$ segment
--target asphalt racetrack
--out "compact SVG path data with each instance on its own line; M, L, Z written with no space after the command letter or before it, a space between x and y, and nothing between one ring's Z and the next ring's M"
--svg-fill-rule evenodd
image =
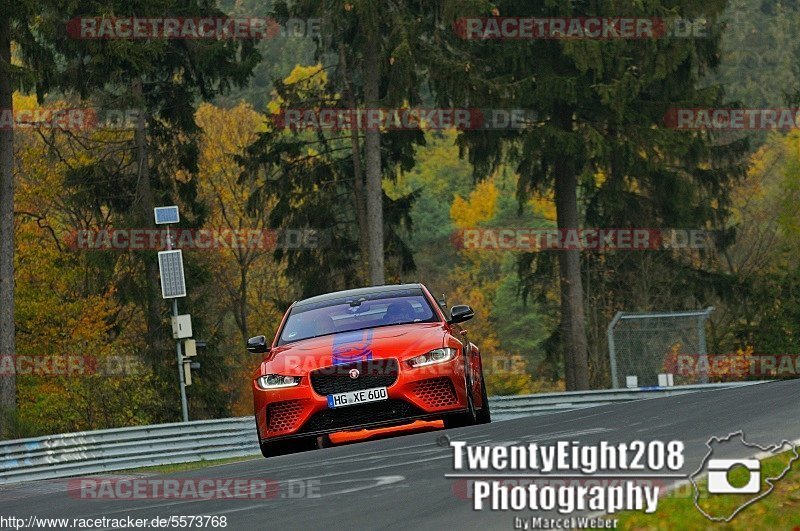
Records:
M0 512L4 516L52 518L79 517L125 517L145 518L196 515L225 515L228 529L513 529L513 517L531 518L531 511L474 511L465 480L444 478L453 471L453 452L441 435L473 444L553 444L560 440L615 443L636 440L684 441L686 461L682 473L689 475L697 469L707 452L706 443L711 436L722 437L741 429L749 442L765 445L800 439L800 381L784 381L636 401L499 422L468 428L427 432L341 446L269 459L256 459L164 475L142 474L135 477L192 480L211 478L266 479L280 488L269 499L85 499L74 480L54 480L1 487Z

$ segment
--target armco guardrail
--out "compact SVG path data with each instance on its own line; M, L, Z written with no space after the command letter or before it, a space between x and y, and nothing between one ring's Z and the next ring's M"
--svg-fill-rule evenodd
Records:
M663 387L650 387L627 389L598 390L497 397L491 397L490 401L493 420L504 420L528 416L532 416L560 411L600 406L618 402L623 402L642 399L663 397L681 394L762 383L764 381L747 381Z
M237 418L144 426L54 435L0 443L0 484L107 472L140 467L240 457L259 454L253 417Z
M132 427L63 434L0 442L0 484L94 474L151 466L260 455L253 418L249 417ZM495 397L490 398L493 420L502 420L647 398L653 398L761 382L741 382L737 383L695 385L660 388L622 389Z

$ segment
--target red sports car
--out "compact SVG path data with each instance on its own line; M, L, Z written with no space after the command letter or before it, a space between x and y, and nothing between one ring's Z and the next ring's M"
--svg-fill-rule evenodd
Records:
M254 411L261 450L265 457L319 447L329 433L407 424L420 419L443 419L446 428L491 422L479 348L466 339L466 332L458 325L475 315L469 305L452 306L449 318L422 284L404 284L341 291L294 302L287 311L271 344L262 336L251 338L247 346L248 351L266 355L253 377Z

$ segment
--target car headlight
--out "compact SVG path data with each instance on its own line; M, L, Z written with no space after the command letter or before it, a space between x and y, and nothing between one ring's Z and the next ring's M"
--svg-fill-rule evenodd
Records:
M268 374L258 378L257 383L258 387L264 390L291 387L298 385L300 383L301 377L279 375L277 374Z
M453 348L439 348L431 351L427 353L410 359L408 362L412 367L416 368L449 361L456 357L457 350Z

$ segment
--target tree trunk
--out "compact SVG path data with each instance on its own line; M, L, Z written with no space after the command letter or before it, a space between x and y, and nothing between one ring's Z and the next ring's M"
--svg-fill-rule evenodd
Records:
M371 285L381 285L385 284L384 254L383 200L382 185L380 140L380 130L376 127L368 127L365 133L366 208L369 238L368 242L369 250L369 279ZM379 95L379 82L380 78L379 59L380 50L379 46L378 27L368 28L367 39L364 51L364 96L366 109L378 108L380 104Z
M14 296L14 177L13 127L0 128L0 355L16 355L15 341ZM0 21L0 111L13 114L12 85L9 72L11 61L11 33L10 20L3 17ZM15 375L13 373L0 377L0 407L6 412L13 412L17 408ZM6 434L6 422L0 423L1 436Z
M358 122L354 121L350 131L354 181L353 194L353 200L355 205L356 219L358 225L359 245L361 264L369 265L369 229L367 219L364 186L364 177L361 162L361 153ZM340 65L345 86L345 96L348 105L352 110L357 108L356 98L353 90L346 59L346 52L343 45L340 49ZM359 273L363 276L364 269L360 269Z
M248 315L249 311L248 290L248 277L249 263L239 264L240 279L238 293L239 303L238 317L240 332L243 340L242 344L245 344L249 338Z
M560 333L564 356L566 383L566 390L589 390L588 352L585 325L580 250L558 250L561 303L561 314ZM580 227L577 197L577 176L572 157L566 156L557 159L554 167L555 179L555 196L557 224L560 231L576 230ZM559 109L556 114L559 127L567 132L572 130L572 112L568 109Z
M149 161L149 150L147 134L147 115L141 79L136 79L133 85L133 91L140 109L139 117L134 135L134 140L137 162L137 178L136 189L138 208L134 207L134 217L142 228L154 226L153 216L154 200L151 184ZM146 279L145 312L147 331L147 344L149 348L149 354L154 368L158 365L163 353L161 342L163 331L158 265L156 260L149 259L145 256L144 260Z

